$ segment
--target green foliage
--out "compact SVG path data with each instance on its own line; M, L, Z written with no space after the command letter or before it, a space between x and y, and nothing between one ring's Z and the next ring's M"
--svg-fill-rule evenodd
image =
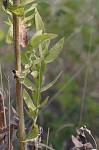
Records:
M56 37L56 35L54 34L48 34L46 33L42 34L42 30L38 31L35 35L34 34L30 41L29 43L29 47L30 45L34 47L41 42L45 40L48 40Z
M27 136L25 140L25 141L22 142L34 141L35 137L36 139L38 135L38 125L34 123L33 122L33 126L31 130L30 131L30 132Z
M48 101L48 96L42 103L41 96L41 92L45 91L51 87L58 79L60 77L61 73L56 77L56 79L47 85L43 87L42 88L43 81L43 77L45 72L46 64L54 61L54 59L56 59L60 53L63 45L63 39L61 40L54 46L49 50L46 48L48 44L48 42L51 39L56 37L56 35L47 33L45 33L44 25L39 13L38 12L36 8L35 11L35 21L36 29L37 31L29 41L28 44L28 50L22 60L23 61L22 64L24 64L24 68L26 68L21 72L25 72L26 73L23 80L20 76L18 77L22 80L21 84L22 82L26 87L30 89L32 93L32 99L30 97L26 90L24 92L24 99L26 104L28 108L26 111L29 116L30 117L36 122L38 114L40 108L44 107ZM31 74L33 81L31 82L26 76L29 74ZM47 53L47 56L44 54ZM45 51L44 53L42 52ZM38 50L39 48L39 52ZM27 61L27 65L26 63ZM32 100L33 99L33 102Z
M40 104L40 108L42 108L47 104L49 97L50 96L47 96L44 101Z
M64 40L64 38L62 39L56 43L57 44L53 46L49 51L46 57L45 56L45 60L44 60L46 64L49 63L53 62L58 56L60 53L63 46Z
M23 94L25 102L28 107L29 108L34 111L36 108L34 105L32 100L26 90L24 88Z
M25 76L24 80L21 80L22 78L20 80L20 82L26 86L26 87L32 91L35 91L36 90L36 86L26 77Z
M28 21L32 22L31 21L33 18L34 16L35 20L36 32L37 33L33 34L32 38L28 39L27 47L27 51L21 53L22 57L22 62L23 68L21 72L17 72L19 71L15 70L15 75L24 86L31 91L31 97L28 93L27 90L24 89L23 91L23 95L26 106L26 108L25 109L29 117L33 119L33 127L30 132L26 137L25 141L22 142L25 142L30 141L35 139L38 135L38 126L36 123L39 111L39 109L43 108L47 103L49 98L48 96L44 99L46 100L42 100L41 94L42 92L47 90L51 87L53 86L60 76L62 72L50 83L49 83L43 87L43 78L45 74L46 70L46 67L47 63L51 63L52 62L57 58L60 53L63 46L64 40L64 38L63 38L56 43L51 49L48 49L49 44L51 39L55 38L58 35L54 34L46 33L45 32L44 24L40 15L36 7L37 4L33 1L29 1L21 4L24 5L24 9L23 10L23 6L15 6L17 5L12 6L9 2L7 10L9 14L8 22L6 22L10 27L7 34L6 39L7 43L13 43L13 37L11 13L13 13L18 16L22 18L20 18L21 22L19 26L24 25L21 27L20 27L20 31L22 30L21 28L24 27L23 33L20 34L26 34L26 28L28 25ZM31 76L32 79L30 80L29 76Z
M35 19L36 29L37 31L42 30L42 33L46 32L45 31L44 24L42 19L37 9L35 9Z
M23 69L24 68L20 74L20 80L28 89L28 87L33 91L30 97L35 107L37 106L37 100L39 101L38 108L40 110L43 100L38 93L39 89L38 90L39 84L41 87L42 81L42 76L46 70L46 58L50 58L51 50L49 47L50 42L50 38L40 41L34 46L29 44L30 41L34 35L34 33L32 37L31 34L34 28L35 30L35 23L37 32L41 36L45 34L45 32L43 20L44 20L47 27L47 31L50 33L56 33L61 36L65 36L65 43L64 50L61 55L62 56L59 60L63 65L59 64L59 68L64 68L64 75L66 74L66 76L63 83L58 84L57 89L49 90L50 97L52 97L53 93L57 91L57 92L61 90L65 83L67 83L72 78L71 74L74 74L79 68L81 64L86 63L87 57L87 53L89 50L90 34L92 30L93 36L92 34L91 50L89 51L93 52L92 57L89 68L90 72L90 76L88 79L88 89L86 95L91 95L92 92L97 90L98 84L98 62L99 58L96 55L98 48L99 39L98 32L99 9L98 0L95 12L95 18L92 14L93 8L93 2L92 0L89 2L86 0L81 1L77 0L64 1L64 0L59 1L57 0L53 4L49 1L38 0L40 5L37 6L36 1L32 0L23 0L21 4L24 8L24 15L19 19L25 21L28 26L29 22L32 25L28 35L30 39L26 48L27 51L21 51ZM48 109L56 110L54 111L52 116L52 111L49 110L49 114L45 114L44 119L45 117L45 123L48 122L47 127L51 127L54 131L50 132L53 141L51 141L57 148L62 149L62 142L66 141L65 137L67 137L67 132L66 132L63 139L61 139L63 136L59 133L57 138L53 138L55 134L56 127L59 128L66 123L70 122L72 121L75 125L78 121L79 116L80 108L83 92L84 75L86 68L77 76L77 80L73 80L64 90L58 97L57 103L56 101ZM83 119L83 123L85 123L92 128L97 135L97 130L99 125L98 120L98 100L97 96L93 97L87 96L85 103L86 108L85 114ZM34 112L26 106L28 115L35 120L36 116L38 112L37 108ZM13 55L9 53L0 58L0 60L11 61ZM7 35L7 42L12 44L12 36L13 34L11 29ZM7 13L9 13L9 18L8 20L9 28L12 23L11 17L12 13L7 10ZM30 75L31 79L29 83L25 84L24 80L27 80ZM93 30L91 27L93 20L92 16L94 17ZM40 64L43 68L40 74ZM43 17L41 18L39 14L39 10ZM53 53L59 52L57 48ZM50 69L54 72L54 66ZM71 132L70 128L68 135L70 136ZM59 109L55 107L59 104ZM50 77L49 69L47 72ZM5 29L3 29L3 31L5 35ZM40 75L40 83L38 81ZM54 48L51 44L50 47ZM57 68L57 62L55 67ZM39 8L37 10L36 6ZM44 85L40 88L42 89ZM6 49L5 47L2 49ZM70 72L70 74L66 73ZM51 76L52 79L52 73Z
M95 12L95 18L92 14L93 8L93 2L92 0L89 2L86 0L81 1L77 0L64 1L64 0L59 1L57 0L53 4L49 1L38 0L39 4L38 7L36 1L32 0L23 0L21 3L24 8L24 15L20 17L20 20L26 22L26 25L30 24L32 25L29 31L28 37L30 38L28 45L25 49L21 52L23 69L19 76L21 82L26 86L26 90L28 88L33 91L30 97L34 105L37 109L34 111L31 110L31 108L25 107L26 111L31 118L35 119L38 114L38 109L40 109L43 103L43 99L38 91L42 90L45 86L41 86L43 82L42 76L46 73L46 62L54 58L54 57L50 57L49 53L54 56L50 50L54 48L50 45L51 38L46 38L40 42L39 37L36 45L34 41L33 46L29 43L33 40L35 33L31 36L31 31L35 32L35 26L36 24L36 33L38 37L42 36L41 37L45 36L44 34L48 32L51 33L56 33L61 36L65 36L65 43L64 50L61 55L61 58L57 61L62 62L59 67L64 69L64 75L67 74L63 82L58 84L57 89L49 90L49 95L51 98L55 91L61 91L62 87L64 87L64 84L71 80L72 77L71 74L74 74L79 68L81 64L86 63L87 59L87 54L89 50L90 35L91 31L93 33L92 38L91 47L90 51L92 52L92 59L90 63L89 70L90 77L88 79L88 89L86 93L87 97L85 103L85 114L83 119L83 123L85 123L92 128L97 135L97 130L99 125L98 120L98 96L90 97L91 93L97 90L98 84L98 61L99 59L97 54L98 52L98 46L99 40L98 31L99 9L98 0ZM67 137L67 132L65 132L64 139L60 139L63 137L59 132L57 137L53 138L56 128L59 128L66 123L70 123L72 121L75 125L78 121L79 116L80 108L83 92L84 75L86 68L75 78L78 80L73 80L64 90L58 97L56 101L48 108L49 112L46 113L44 117L45 119L45 123L48 122L46 127L50 127L54 130L50 134L53 140L52 142L57 148L62 149L62 142L66 141L65 137ZM4 55L0 59L0 61L4 60L7 61L11 61L13 57L9 54L4 53L5 48L4 46L3 51ZM12 43L12 34L13 36L12 30L9 29L7 36L7 43ZM11 17L12 13L7 10L7 12L9 15L8 21L5 22L11 27L12 21ZM55 53L55 57L60 53L60 48L52 51ZM43 20L44 20L47 27L47 31L45 31ZM52 74L47 70L48 75L52 78ZM5 35L6 30L2 29L2 30ZM4 37L0 36L1 40L3 41ZM50 69L54 72L54 66ZM52 116L52 111L49 109L55 110ZM71 133L70 128L68 135L70 136ZM26 105L28 105L27 100L25 100ZM94 26L91 28L92 21ZM2 48L3 43L1 43L1 52ZM59 103L59 109L56 107ZM55 69L58 68L56 63ZM37 101L39 102L38 107L37 106ZM94 18L94 23L93 20L92 15ZM40 66L44 68L40 69ZM70 71L70 74L66 73ZM29 81L29 77L32 79ZM44 103L46 104L47 99ZM0 7L0 12L2 10ZM41 17L39 14L40 11ZM3 16L1 12L2 18ZM1 23L3 22L1 19ZM3 35L1 31L1 35Z
M62 73L63 72L59 73L59 74L53 81L46 85L47 86L42 87L41 92L43 92L47 90L55 84L55 83L59 78Z
M56 37L56 35L52 34L43 33L44 31L44 26L41 18L37 10L36 8L36 10L35 19L36 27L38 32L35 33L28 43L28 50L22 60L23 61L22 65L23 64L25 65L24 69L25 68L22 72L18 77L20 78L21 83L23 83L26 87L30 89L32 93L32 95L35 95L35 97L33 97L34 102L33 106L37 109L36 113L38 114L38 108L44 107L48 100L48 96L40 105L41 96L41 92L45 91L51 87L58 79L60 77L61 73L56 77L56 79L44 87L42 87L43 76L44 76L46 64L45 63L46 58L49 56L48 61L51 62L56 58L58 57L59 53L60 52L55 52L58 54L54 55L54 51L54 50L58 51L61 51L63 43L63 40L60 40L60 42L58 42L57 47L58 50L56 50L56 46L55 44L55 49L53 46L53 50L52 49L48 50L49 49L46 49L47 53L47 57L44 55L42 47L39 47L43 40L43 44L44 44L46 48L46 40L49 40ZM26 76L29 74L27 73L31 74L32 78L33 78L33 82L31 82ZM30 110L30 105L29 107L31 101L29 99L29 103L27 103L27 98L25 98L25 101L27 105L27 106ZM36 48L39 48L42 55L41 55L37 52ZM25 74L24 79L23 79L21 74L24 72ZM53 52L53 55L51 56L50 50ZM25 97L26 97L26 91L25 93ZM31 111L33 111L32 109L31 107ZM27 64L24 63L27 62ZM27 70L28 67L28 72ZM35 107L34 105L35 103Z
M18 16L23 16L24 14L24 8L21 6L16 5L12 6L9 2L8 6L7 10L8 8L8 12L9 10L12 14L13 13Z

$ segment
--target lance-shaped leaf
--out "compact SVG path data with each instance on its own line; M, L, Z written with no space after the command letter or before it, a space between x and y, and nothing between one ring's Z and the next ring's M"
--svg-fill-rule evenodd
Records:
M20 81L23 85L24 85L29 89L33 91L35 91L37 89L35 85L26 77L22 82Z
M24 88L23 95L24 99L27 106L27 107L32 109L33 110L37 109L36 108L35 105L34 105L32 100L26 90Z
M38 125L34 123L33 122L33 126L31 130L30 131L30 132L26 137L25 141L22 142L34 141L34 139L38 137L38 133L39 133L38 129Z
M46 85L47 86L42 87L41 92L44 92L45 91L54 85L61 75L62 73L61 71L59 74L53 81Z
M46 32L45 31L44 24L42 19L36 7L35 9L35 19L36 31L38 31L42 30L42 33ZM42 52L46 45L46 42L44 40L43 42L39 44L39 51L41 57L42 55L43 57Z
M21 6L16 5L12 6L11 4L8 4L8 10L13 13L17 15L18 16L23 16L24 14L24 8Z
M28 111L25 107L25 110L29 117L35 121L36 117L37 119L38 114L37 110L32 110L30 107Z
M30 46L31 42L39 36L42 35L42 30L41 30L37 32L36 32L31 39L29 43Z
M62 49L64 41L64 38L63 38L57 42L49 51L49 52L45 58L45 62L46 64L49 63L53 62L58 56L60 53Z
M41 42L45 40L48 40L56 37L57 35L56 34L52 34L48 33L41 34L40 31L36 33L32 38L29 43L29 45L33 46L34 47ZM38 33L39 33L39 34L38 35Z
M32 95L33 101L36 107L37 105L38 93L38 91L34 92L32 92Z
M37 31L42 30L43 34L44 32L45 28L44 30L44 24L40 15L36 7L35 9L35 19L36 29Z
M41 103L39 108L42 108L47 104L49 97L48 95L42 103Z

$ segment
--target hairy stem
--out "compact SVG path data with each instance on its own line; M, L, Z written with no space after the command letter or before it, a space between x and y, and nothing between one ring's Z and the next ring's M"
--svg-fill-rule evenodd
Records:
M19 134L20 146L20 150L25 150L26 148L26 147L25 143L21 142L24 140L25 136L25 129L24 120L23 105L22 89L22 85L20 83L18 79L16 79L16 89L17 105L17 110L19 118ZM19 34L19 17L14 14L13 15L13 33L14 47L15 63L15 69L19 71L21 71L21 58L20 49ZM13 0L13 5L20 4L20 0Z

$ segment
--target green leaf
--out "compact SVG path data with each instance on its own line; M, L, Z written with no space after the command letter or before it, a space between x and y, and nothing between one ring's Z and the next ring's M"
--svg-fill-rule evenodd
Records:
M40 104L40 108L44 107L47 103L49 98L49 96L47 96L44 101Z
M36 29L37 31L42 30L43 34L44 32L45 28L44 30L44 24L40 15L36 7L35 9L35 19Z
M26 55L26 52L21 52L21 57L22 63L23 65L28 64L29 61Z
M58 56L60 53L62 49L64 41L64 38L63 38L57 42L49 51L48 55L46 56L44 61L45 61L46 64L49 63L53 62Z
M35 19L36 31L38 31L42 30L42 33L46 32L45 31L44 24L40 15L36 7L35 9ZM42 43L40 43L39 46L39 52L41 57L42 55L42 53L44 43L42 46Z
M38 94L37 90L36 92L32 92L32 95L33 101L36 107L37 105Z
M32 109L33 110L37 109L36 108L35 105L34 105L32 100L26 90L24 88L23 92L23 96L26 104L28 108Z
M23 16L24 14L24 8L21 6L16 5L12 6L10 3L8 6L8 11L9 11L17 15L18 16Z
M34 123L33 122L33 126L31 130L30 131L30 132L26 137L25 141L22 142L25 142L32 141L36 138L37 138L39 132L38 129L38 125Z
M36 89L36 87L27 77L22 81L22 85L23 84L29 89L33 91L37 90Z
M42 30L41 30L37 32L36 32L31 39L31 40L34 39L39 36L42 35Z
M42 54L44 58L48 52L48 48L50 43L50 40L48 40L43 42L42 43L42 49L43 51Z
M42 87L41 92L44 92L45 91L54 85L61 75L62 73L61 71L59 74L53 81L46 85L47 86Z
M30 8L26 9L25 14L25 15L29 12L34 10L32 9L35 9L37 5L37 3L36 3L32 4L32 6Z
M32 110L30 107L29 110L26 110L26 108L25 108L26 112L30 118L34 120L35 122L35 120L38 115L37 110Z
M46 34L48 33L40 34L40 31L36 33L37 34L33 36L29 43L29 45L33 46L34 47L41 42L45 40L51 39L56 37L58 35L54 34L49 34L51 33ZM38 33L39 33L39 34L38 35Z
M7 33L6 37L6 41L8 44L12 44L13 42L13 29L12 25L11 25Z

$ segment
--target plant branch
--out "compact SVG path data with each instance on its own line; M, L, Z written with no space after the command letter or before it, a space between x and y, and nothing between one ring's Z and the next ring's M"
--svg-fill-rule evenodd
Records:
M20 83L18 79L16 79L16 89L17 105L17 110L19 118L19 134L20 146L20 150L25 150L25 143L22 143L23 139L24 141L25 135L25 131L24 120L23 105L22 89L22 85ZM14 14L13 15L13 33L14 47L15 63L15 68L16 70L21 71L21 58L20 49L19 34L19 17ZM13 5L17 5L20 4L20 0L13 0Z

